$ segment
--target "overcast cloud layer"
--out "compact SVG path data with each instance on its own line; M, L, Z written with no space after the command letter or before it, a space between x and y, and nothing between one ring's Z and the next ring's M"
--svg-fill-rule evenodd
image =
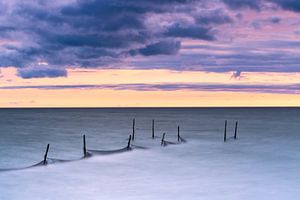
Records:
M66 67L81 67L85 68L108 67L122 68L125 62L135 68L163 68L179 70L197 70L223 72L230 71L251 71L262 72L266 71L285 72L300 72L300 55L299 51L289 52L300 47L299 36L300 36L299 21L275 14L286 10L296 13L300 12L300 0L215 0L211 1L199 0L70 0L53 1L33 0L24 1L11 0L0 0L0 67L15 66L18 70L18 75L23 78L54 77L67 76ZM285 24L291 28L289 39L280 37L257 40L251 36L251 31L258 31L268 26L275 26ZM259 14L269 10L274 10L274 16L245 22L244 11L253 10ZM241 36L236 33L241 27L250 31L244 43L232 43ZM200 46L182 45L183 41L192 40L203 41L207 44Z

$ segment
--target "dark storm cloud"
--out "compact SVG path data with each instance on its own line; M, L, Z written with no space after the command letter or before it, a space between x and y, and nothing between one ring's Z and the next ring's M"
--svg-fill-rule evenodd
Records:
M262 3L266 2L270 2L279 5L281 8L293 11L300 12L300 1L298 0L224 0L222 1L230 7L230 8L234 9L249 8L259 10L261 9Z
M300 1L298 0L273 0L271 1L281 6L282 8L294 11L300 12Z
M31 0L26 2L14 1L2 5L8 9L0 13L0 21L2 22L0 28L0 39L6 39L17 41L17 45L11 44L7 45L3 45L0 51L0 66L5 66L26 67L35 66L37 62L41 61L46 62L53 66L60 66L64 68L68 66L93 67L104 65L109 65L110 62L119 62L124 56L140 54L145 56L152 55L166 55L175 54L180 50L180 38L190 38L204 40L214 40L216 32L212 31L215 25L232 22L230 18L219 10L199 16L192 12L190 13L186 10L193 11L196 4L202 1L196 0L167 0L163 1L155 0L82 0L73 1L69 0L63 1L46 2L37 0ZM166 21L172 25L165 27L159 25L160 21L157 21L157 28L149 27L145 23L148 19L158 14L163 15L181 14L195 19L195 23L184 24L176 18Z
M18 75L23 78L25 79L36 78L51 78L58 77L67 76L67 71L64 69L58 69L46 67L37 66L39 67L25 68L19 68L18 71Z
M267 41L249 41L246 46L244 43L234 45L230 43L227 44L221 43L201 45L181 45L181 52L179 55L173 56L167 58L162 56L152 58L151 60L133 60L132 63L133 67L144 69L151 68L159 69L160 68L165 68L179 70L184 70L216 72L222 73L225 72L239 71L248 72L300 72L300 66L299 68L300 58L297 52L300 47L300 43L298 42L281 40L269 40Z
M189 38L196 39L210 40L214 40L214 37L211 29L199 26L193 26L195 25L189 26L188 26L177 24L175 24L170 27L169 28L165 34L166 36L173 37Z
M145 56L162 55L171 55L176 54L179 50L181 45L179 41L167 40L166 41L162 41L148 45L144 48L139 49L133 53L137 53Z
M172 10L174 5L186 4L199 1L200 0L163 0L165 1L157 0L128 0L124 1L120 0L78 0L74 6L74 4L67 6L62 9L62 13L68 15L72 15L79 16L77 15L95 16L107 18L111 16L120 15L118 14L122 13L143 14L149 12L166 12Z
M211 11L208 13L204 13L202 12L198 14L195 18L198 24L205 25L216 24L220 24L233 23L234 20L227 14L221 9L217 9L212 11Z
M0 45L0 67L12 66L24 69L37 65L40 61L48 63L56 69L60 67L63 71L67 66L86 67L97 67L108 66L114 63L121 63L123 58L127 56L153 56L177 54L181 47L180 43L182 39L188 39L212 41L216 41L220 32L217 26L229 23L233 25L235 22L230 12L224 11L225 7L219 2L224 2L229 8L239 10L246 8L260 10L263 2L273 2L285 9L299 11L299 3L295 0L227 0L213 1L213 3L222 5L210 10L201 4L211 1L199 0L81 0L46 1L38 0L19 1L15 0L8 1L0 0L1 9L0 14L0 40L10 41ZM244 53L227 56L209 54L197 55L193 58L195 63L201 58L201 64L207 64L201 69L210 70L212 65L216 65L218 57L224 64L218 71L228 70L230 68L225 64L232 65L235 69L239 64L243 66L249 63L251 70L254 65L253 61L242 60L255 57ZM264 65L258 70L263 70L266 65L273 62L277 64L282 61L295 63L295 57L290 60L282 58L282 60L277 59L263 63L259 61L258 63ZM193 69L193 64L189 66L172 66L176 69ZM281 22L279 18L273 18L270 22L275 24ZM169 60L170 69L173 61ZM275 58L272 54L269 58Z
M261 0L223 0L223 2L229 6L229 7L233 9L248 8L259 10L260 8L260 6Z

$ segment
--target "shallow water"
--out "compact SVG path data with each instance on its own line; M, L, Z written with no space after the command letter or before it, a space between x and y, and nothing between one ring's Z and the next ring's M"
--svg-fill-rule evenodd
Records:
M47 144L50 143L49 157L63 159L76 159L83 156L82 147L82 134L86 135L88 149L111 150L122 148L126 146L128 137L132 130L132 119L136 118L136 132L134 144L149 149L137 149L119 154L100 156L94 156L88 159L67 163L55 164L17 171L0 172L0 199L136 199L279 199L295 199L300 193L298 187L300 180L300 109L294 108L239 108L139 109L131 109L0 109L0 168L11 168L27 166L41 161ZM181 136L188 141L183 144L160 147L160 139L162 133L166 131L166 140L176 142L177 125L181 126ZM239 120L238 135L238 140L223 143L224 119L228 120L228 137L233 135L235 120ZM151 119L155 119L156 140L151 139Z

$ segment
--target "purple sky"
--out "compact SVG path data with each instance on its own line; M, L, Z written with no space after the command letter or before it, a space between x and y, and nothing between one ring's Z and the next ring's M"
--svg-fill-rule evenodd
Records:
M167 69L180 71L233 72L232 78L242 77L244 72L257 72L296 73L300 72L300 0L163 0L54 0L50 1L38 0L0 0L0 80L1 78L1 68L15 67L20 78L27 79L48 77L53 78L68 76L67 69L71 68L124 69ZM220 87L221 83L217 85L210 85L208 89L227 90L239 90L234 86L228 86ZM265 88L263 84L258 90L268 90L280 93L282 88L272 87ZM286 84L287 92L298 90L298 85ZM191 89L200 88L204 90L205 84L195 84ZM174 84L171 88L181 88L180 84ZM159 87L162 91L169 88ZM139 86L138 90L146 88Z
M70 66L83 67L106 67L110 65L117 67L126 59L132 59L132 64L137 68L169 68L179 70L188 69L220 72L233 70L238 71L268 71L299 72L299 54L300 14L300 2L296 0L225 0L221 1L173 0L160 1L156 0L76 0L53 1L31 0L26 1L8 0L1 0L1 8L0 17L1 23L0 30L1 50L0 61L1 67L14 66L20 68L35 66L40 62L47 62L55 69L63 69ZM205 45L184 45L185 40L205 41ZM163 55L176 55L180 50L184 50L174 59ZM30 76L21 69L19 75L27 78ZM48 70L50 76L65 75ZM268 27L279 32L266 32ZM159 66L152 66L153 57ZM279 29L283 26L288 27L286 31ZM222 55L219 51L228 52ZM294 15L284 10L292 11ZM297 50L291 53L293 49Z

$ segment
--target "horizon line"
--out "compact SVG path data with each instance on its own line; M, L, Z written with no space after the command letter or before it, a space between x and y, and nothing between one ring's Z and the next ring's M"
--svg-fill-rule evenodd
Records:
M139 106L134 107L132 106L123 106L117 107L119 106L109 107L46 107L40 106L42 107L0 107L0 109L190 109L195 108L193 109L212 108L300 108L300 104L299 106L189 106L170 106L172 107L164 106L159 107L155 106L156 107L146 106L145 107Z

